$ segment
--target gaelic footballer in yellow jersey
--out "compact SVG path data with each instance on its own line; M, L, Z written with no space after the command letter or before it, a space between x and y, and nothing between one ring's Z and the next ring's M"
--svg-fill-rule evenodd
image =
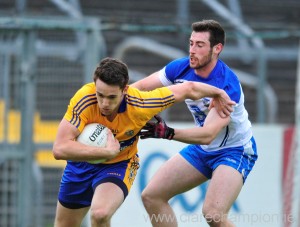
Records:
M104 125L112 131L115 137L120 143L120 153L114 158L104 163L113 163L129 159L137 153L138 134L142 127L156 114L173 105L175 100L173 94L168 87L164 87L153 91L143 92L129 86L127 86L126 94L119 107L116 117L113 121L110 121L102 114L97 102L95 83L90 83L83 86L74 96L71 100L64 118L76 127L81 132L87 123L99 123Z

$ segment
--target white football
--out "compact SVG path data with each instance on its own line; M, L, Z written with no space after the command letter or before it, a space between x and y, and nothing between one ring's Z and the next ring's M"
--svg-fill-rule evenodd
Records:
M77 141L83 144L93 146L101 147L105 147L107 142L107 133L109 129L105 126L98 123L92 123L86 125L81 133L77 138ZM106 159L102 159L98 160L88 161L89 163L96 164L101 163L106 161Z

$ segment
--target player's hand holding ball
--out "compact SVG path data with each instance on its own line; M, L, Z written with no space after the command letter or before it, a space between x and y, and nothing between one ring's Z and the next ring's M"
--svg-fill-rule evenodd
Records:
M119 141L115 139L113 134L112 134L111 130L103 125L96 123L92 123L85 126L85 127L79 136L78 135L77 141L86 145L92 146L99 147L103 148L103 154L105 151L107 158L104 158L96 160L88 161L90 163L95 164L102 163L117 156L120 151L120 146Z
M109 131L108 129L107 134L107 139L106 148L108 153L110 153L110 155L109 159L111 159L118 155L120 152L120 145L118 140L116 139L115 138L110 129Z

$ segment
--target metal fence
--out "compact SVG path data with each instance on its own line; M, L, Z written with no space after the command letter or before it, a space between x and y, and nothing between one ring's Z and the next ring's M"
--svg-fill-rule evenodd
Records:
M0 226L6 227L53 226L52 216L55 210L46 209L49 203L48 192L58 190L59 184L58 180L61 173L61 168L53 168L46 163L52 161L48 157L44 158L45 166L38 162L36 158L41 151L51 151L56 125L52 120L61 118L67 106L70 96L85 82L92 80L92 71L99 59L104 55L105 45L102 37L99 20L92 18L86 18L79 20L71 20L67 18L47 18L43 19L29 18L0 18ZM53 174L47 175L48 171L57 173L58 178L52 179ZM56 198L50 198L51 202L56 204Z

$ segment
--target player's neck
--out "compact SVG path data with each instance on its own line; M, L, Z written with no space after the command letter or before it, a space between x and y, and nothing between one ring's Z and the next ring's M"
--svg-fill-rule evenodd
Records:
M211 73L215 67L217 62L215 61L213 61L208 64L204 66L199 68L195 68L194 72L196 72L194 73L200 77L204 78L208 78Z
M117 116L117 112L113 113L111 115L107 115L106 117L108 121L112 122L116 117Z

